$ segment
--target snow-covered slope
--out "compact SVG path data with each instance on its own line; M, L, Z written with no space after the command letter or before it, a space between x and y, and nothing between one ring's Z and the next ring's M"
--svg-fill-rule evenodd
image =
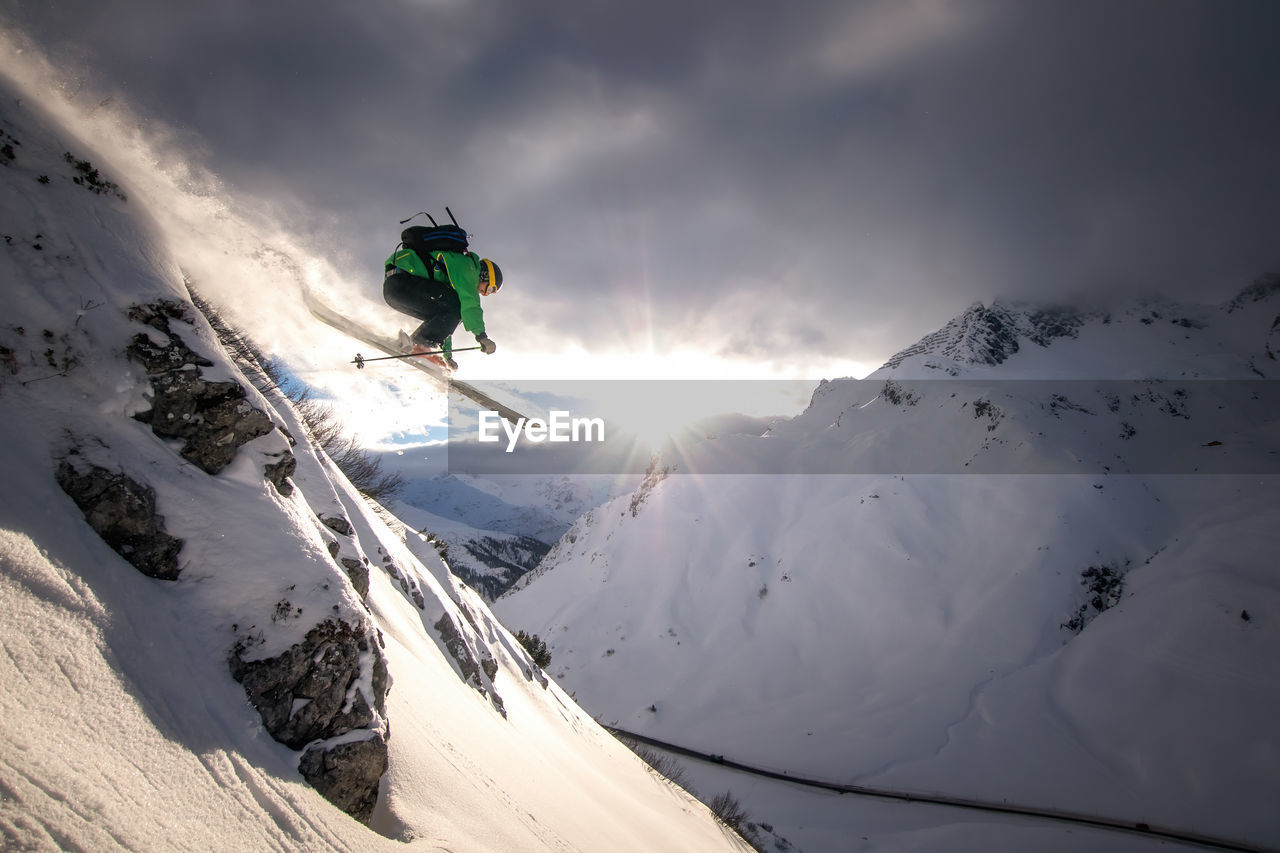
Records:
M378 455L384 469L402 475L406 484L394 507L398 517L448 551L451 570L490 601L505 591L540 562L555 541L585 512L635 485L636 478L546 476L522 475L484 479L447 473L443 468L441 447L407 449Z
M38 93L20 91L0 82L0 273L5 301L0 330L0 459L6 476L0 509L0 780L0 846L9 849L363 850L414 847L459 851L741 849L700 804L660 781L540 673L480 600L424 545L394 519L373 511L324 455L312 448L296 415L282 399L255 392L219 346L207 321L191 306L174 253L148 218L145 201L101 154L36 109Z
M1234 382L1274 376L1280 285L1263 281L1226 306L1178 306L1150 300L1100 312L998 304L974 309L903 352L867 380L823 382L806 412L758 437L737 436L676 449L636 492L591 511L558 542L538 570L494 606L501 616L548 639L555 675L589 711L622 728L759 766L826 779L1088 812L1277 846L1280 826L1272 801L1280 774L1280 667L1279 477L1280 407L1271 388ZM820 819L766 792L746 805L802 846L860 830L836 811ZM705 464L712 470L785 472L710 476L681 473ZM960 833L934 838L940 849L956 849ZM1012 842L987 836L961 849Z

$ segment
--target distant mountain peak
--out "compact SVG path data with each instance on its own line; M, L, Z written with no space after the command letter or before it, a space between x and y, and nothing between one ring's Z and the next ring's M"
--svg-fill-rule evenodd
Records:
M1095 314L1066 306L1045 305L997 300L988 307L977 301L963 313L939 329L899 352L885 363L884 368L894 368L914 355L937 355L958 364L996 365L1003 363L1027 342L1047 347L1054 339L1077 336L1079 329Z
M1261 331L1265 338L1258 349L1268 360L1275 360L1280 313L1276 313L1269 332L1258 328L1252 320L1230 332L1223 324L1227 315L1271 321L1273 310L1280 311L1280 273L1260 277L1224 304L1180 303L1157 293L1134 296L1113 303L1051 304L997 299L988 306L977 301L945 325L902 350L882 365L881 370L895 370L914 358L918 367L956 377L968 367L989 367L1001 365L1023 350L1046 348L1061 340L1078 338L1085 327L1094 324L1125 326L1126 331L1111 340L1137 335L1138 323L1154 331L1175 326L1162 345L1172 346L1191 330L1218 328L1221 333L1247 342ZM1139 344L1120 344L1130 356L1148 346ZM1083 353L1077 349L1070 357L1079 359ZM1141 339L1150 340L1150 335L1144 332Z
M1266 301L1276 296L1280 291L1280 274L1271 274L1259 278L1252 284L1246 287L1223 307L1228 314L1245 308L1254 303Z

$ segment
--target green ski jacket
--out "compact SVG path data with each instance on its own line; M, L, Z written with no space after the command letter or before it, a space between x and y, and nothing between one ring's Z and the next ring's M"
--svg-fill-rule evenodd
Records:
M449 251L435 251L431 253L432 267L438 261L444 266L444 279L457 293L461 309L462 326L474 335L479 336L486 333L478 288L479 280L480 258L474 252L461 253ZM386 265L396 267L413 275L439 281L440 276L424 263L414 251L402 246L387 259ZM444 349L452 351L451 338L444 341Z

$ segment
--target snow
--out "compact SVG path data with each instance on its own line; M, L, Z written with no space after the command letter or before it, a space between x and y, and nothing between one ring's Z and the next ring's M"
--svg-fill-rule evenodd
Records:
M676 471L583 516L532 574L494 605L500 616L548 639L554 676L591 712L620 728L755 766L826 780L1088 813L1274 847L1280 838L1273 802L1280 771L1280 739L1273 723L1280 708L1280 576L1276 572L1280 485L1274 474L1278 410L1269 385L1233 393L1269 366L1264 344L1280 304L1276 293L1245 308L1159 305L1156 323L1150 303L1087 318L1075 333L1039 345L1023 336L994 364L968 356L989 353L991 339L947 333L865 380L821 384L808 410L760 437L736 436L666 450ZM804 849L839 849L832 839L866 835L865 849L1008 849L1030 841L987 818L923 831L856 810L830 809L766 783L710 766L695 773L739 794L752 814ZM1089 567L1114 569L1126 582L1117 606L1094 613L1082 582ZM1197 474L1213 437L1237 454L1221 474ZM995 424L973 415L980 387L1004 412ZM1049 849L1095 849L1096 833L1059 838ZM893 403L883 389L890 378L916 399ZM1063 626L1083 605L1088 619L1078 633ZM1088 412L1052 400L1065 388ZM887 473L809 475L794 473L848 470ZM1113 411L1106 402L1121 386L1127 391Z
M447 473L442 462L435 461L431 448L411 448L378 455L384 469L401 475L405 482L404 492L392 502L397 517L410 529L448 548L450 568L488 598L506 589L514 579L533 568L553 543L587 510L617 494L629 492L638 481L638 477L584 476L577 477L517 475L486 479ZM406 542L416 553L435 554L435 544L426 543L421 535L406 534Z
M451 851L741 849L690 796L656 779L592 718L762 767L839 781L1087 812L1278 847L1280 586L1280 487L1274 476L1192 474L1210 438L1238 465L1274 465L1274 412L1251 417L1218 385L1195 385L1183 419L1163 420L1173 383L1275 377L1266 347L1277 298L1264 292L1232 306L1179 306L1156 300L1060 319L1069 332L1038 344L1044 318L1021 306L998 306L1016 335L992 334L980 305L867 381L821 384L807 411L759 436L733 435L684 449L688 462L733 460L739 475L656 477L600 506L617 486L458 479L419 485L394 515L373 509L305 438L305 427L277 393L248 397L299 440L293 496L277 495L260 471L289 445L279 432L254 440L216 477L193 468L131 416L148 408L146 377L122 352L132 334L159 335L126 318L133 303L185 298L185 274L234 319L275 334L266 342L349 407L420 435L439 397L331 369L331 354L352 345L290 304L300 282L334 288L333 273L201 179L68 104L29 75L2 88L1 128L21 141L14 162L0 166L0 280L4 281L0 535L0 829L6 849L447 849ZM238 640L258 659L282 652L328 615L376 626L393 683L377 725L390 725L390 763L369 828L346 817L300 778L296 753L271 739L226 666ZM1057 823L834 795L692 762L688 775L705 795L732 788L752 815L803 850L1140 850L1167 842ZM169 533L184 539L181 578L172 584L143 577L99 540L52 478L58 460L75 446L85 459L123 471L153 487ZM479 595L463 585L418 532L426 527L455 543L477 535L563 535L540 569L493 607L506 622L546 638L555 658L545 679ZM1121 600L1074 632L1061 626L1088 601L1081 572L1104 565L1125 574ZM89 158L129 193L128 202L72 184L61 152ZM447 615L472 656L497 666L471 686L434 626ZM240 378L196 314L180 335L211 362L209 378ZM997 383L1000 423L974 416L975 395L951 397L951 380ZM1165 379L1156 397L1108 408L1106 382ZM1053 409L1044 380L1087 380L1080 409ZM370 594L363 602L329 551L370 568ZM749 471L824 471L853 463L881 473L783 477ZM915 390L916 404L890 404L882 389L890 377ZM350 300L351 312L388 319L376 302ZM1 43L8 69L35 62ZM328 529L318 517L346 518L351 536ZM1153 460L1173 460L1175 473L1153 474ZM357 687L371 693L369 658Z
M283 433L273 432L241 447L233 464L214 477L197 469L132 415L149 408L146 376L123 354L131 336L149 331L127 317L130 306L163 298L186 303L179 250L149 215L156 181L125 151L130 173L116 172L108 157L34 106L51 93L4 82L0 126L19 143L15 160L0 167L1 277L5 283L4 370L0 377L0 461L7 478L0 500L0 735L0 833L5 849L248 849L369 850L412 847L456 851L742 849L696 800L660 781L537 669L477 596L457 581L434 554L410 552L401 522L375 512L307 439L296 414L278 397L249 389L248 400L297 438L293 495L281 496L262 476L263 466L289 448ZM272 740L227 665L237 641L251 658L268 658L290 647L326 617L377 627L393 682L376 729L390 722L389 765L370 827L356 822L324 800L297 772L299 754ZM99 539L52 477L59 459L69 454L124 473L154 489L166 531L183 540L180 579L169 583L142 576ZM205 377L245 382L202 318L188 305L191 322L173 321L176 334L211 362ZM497 664L482 693L465 681L433 625L447 613L472 654ZM124 187L129 199L94 194L71 181L62 151L90 160ZM371 590L363 602L330 552L370 565ZM348 537L319 523L319 516L347 518L354 530ZM371 697L371 651L355 686ZM228 245L228 276L244 262ZM357 729L335 740L368 737Z

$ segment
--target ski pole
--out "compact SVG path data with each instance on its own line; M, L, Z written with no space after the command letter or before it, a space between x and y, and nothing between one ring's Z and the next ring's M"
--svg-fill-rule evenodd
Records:
M379 357L366 358L361 354L357 353L351 363L355 364L358 369L362 369L367 362L396 359L410 358L419 356L444 354L446 350L438 350L429 352L417 353L408 353L397 355L391 355ZM451 352L459 352L482 349L483 348L479 346L460 348L451 350Z

